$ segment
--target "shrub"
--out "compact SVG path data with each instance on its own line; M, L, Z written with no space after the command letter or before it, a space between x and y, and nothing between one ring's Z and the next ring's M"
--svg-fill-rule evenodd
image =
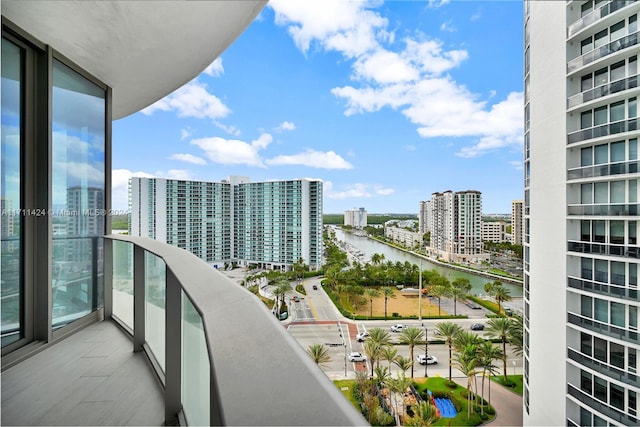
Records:
M392 315L393 319L394 318L400 317L399 313L395 312L393 312Z
M493 407L489 406L490 407L485 408L485 413L489 415L494 415L495 413L495 411Z

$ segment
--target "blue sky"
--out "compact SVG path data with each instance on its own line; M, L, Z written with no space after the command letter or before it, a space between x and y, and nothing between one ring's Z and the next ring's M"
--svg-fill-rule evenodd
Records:
M523 75L522 1L324 1L272 0L243 34L196 79L142 111L113 123L113 209L127 209L127 181L130 176L150 176L211 181L219 181L233 175L249 176L252 181L318 178L324 181L324 213L339 213L354 207L365 207L369 213L417 213L419 203L438 191L475 189L483 193L483 213L510 213L512 199L523 199L522 159Z

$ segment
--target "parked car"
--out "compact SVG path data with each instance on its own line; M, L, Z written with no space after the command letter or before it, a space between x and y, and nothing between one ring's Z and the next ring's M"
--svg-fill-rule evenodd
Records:
M368 332L365 331L365 332L358 333L356 336L356 340L359 342L363 342L364 340L370 336Z
M416 356L416 360L419 364L423 365L427 364L429 365L438 363L438 359L434 356L421 354Z
M312 286L313 290L317 290L318 289L317 285L314 285Z
M433 334L437 336L441 336L441 333L439 329L435 329L433 332Z
M297 296L295 296L291 299L295 302L299 302L300 300L301 299Z
M393 332L401 332L402 330L407 328L407 325L399 324L394 324L396 325L392 325L390 329L392 333Z
M506 316L512 316L513 314L513 310L510 308L505 308L504 311Z
M478 323L473 323L470 328L471 330L480 331L484 330L484 324Z
M352 352L348 354L349 361L354 362L362 362L366 361L366 356L362 354L359 352Z

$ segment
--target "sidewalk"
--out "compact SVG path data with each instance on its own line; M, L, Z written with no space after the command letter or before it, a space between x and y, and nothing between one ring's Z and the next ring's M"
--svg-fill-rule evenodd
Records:
M496 411L496 418L491 422L485 425L495 426L518 427L523 425L523 402L521 396L494 382L491 382L491 403ZM452 379L465 388L467 386L467 382L466 378L454 378Z

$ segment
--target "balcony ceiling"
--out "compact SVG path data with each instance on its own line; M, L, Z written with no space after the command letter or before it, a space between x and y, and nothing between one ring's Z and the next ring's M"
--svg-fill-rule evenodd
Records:
M1 14L43 43L47 44L113 88L113 119L121 118L144 108L193 79L223 52L253 20L267 2L266 0L224 1L89 1L3 0Z

